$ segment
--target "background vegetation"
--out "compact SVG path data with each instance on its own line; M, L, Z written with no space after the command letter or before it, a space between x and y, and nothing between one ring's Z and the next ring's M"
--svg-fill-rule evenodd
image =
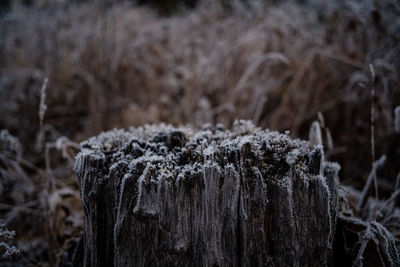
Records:
M386 154L386 160L378 173L379 196L388 197L392 193L400 167L400 135L395 130L395 107L400 104L400 6L397 0L333 1L314 0L292 1L213 1L209 0L179 1L166 5L161 1L42 1L3 2L0 21L0 130L0 216L16 234L16 245L21 254L1 261L25 264L70 263L74 249L78 245L82 223L79 197L71 167L80 141L107 129L162 122L200 126L208 122L230 125L235 118L249 119L259 126L281 131L289 131L292 137L308 139L309 129L314 120L319 120L323 127L325 149L329 160L338 161L342 166L341 181L361 190L371 170L371 162ZM373 109L375 153L371 153L371 105ZM49 82L44 86L45 77Z

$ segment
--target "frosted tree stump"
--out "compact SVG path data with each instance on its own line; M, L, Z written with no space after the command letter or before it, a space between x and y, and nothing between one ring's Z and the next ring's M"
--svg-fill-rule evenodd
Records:
M114 130L92 138L82 144L82 151L77 157L75 169L80 189L85 218L83 245L84 251L84 265L89 266L325 266L331 263L336 211L336 198L334 189L337 183L337 165L324 162L321 147L310 147L308 142L290 139L287 135L260 129L245 121L237 121L230 131L220 127L206 127L201 130L163 125L133 128L128 131Z

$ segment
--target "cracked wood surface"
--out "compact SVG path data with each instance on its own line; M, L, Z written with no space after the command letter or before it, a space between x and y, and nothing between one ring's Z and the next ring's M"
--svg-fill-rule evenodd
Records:
M260 129L245 121L237 121L229 131L220 126L197 129L186 127L175 128L167 125L145 126L124 131L116 130L101 134L82 143L82 151L77 157L75 169L80 189L85 217L85 227L83 243L84 266L327 266L332 259L333 236L336 219L336 198L334 189L338 182L339 165L324 162L321 147L311 147L308 142L290 139L287 135Z

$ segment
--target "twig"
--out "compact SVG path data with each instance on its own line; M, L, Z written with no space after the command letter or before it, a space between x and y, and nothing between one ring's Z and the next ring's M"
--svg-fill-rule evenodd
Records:
M363 67L363 66L362 62L358 62L352 59L340 54L330 54L323 51L317 51L318 54L327 58L329 58L348 65L357 68L362 69Z
M381 207L380 211L381 210L382 212L385 208L387 212L385 213L390 214L387 218L386 218L382 221L385 222L389 220L389 219L393 217L393 212L395 208L395 205L392 205L400 194L400 189L398 189L399 184L398 186L400 176L400 172L397 178L396 185L394 191L389 199L386 200Z
M375 111L375 91L374 86L375 76L375 72L372 64L369 65L371 76L371 166L372 168L375 161L375 139L374 135L375 131L374 127L375 117L374 119ZM378 190L378 186L376 174L376 171L373 172L375 191L375 195L377 202L379 199Z
M326 144L327 150L328 152L332 150L333 148L333 141L331 133L328 127L326 126L325 119L321 111L318 111L317 113L319 123L320 121L321 128L321 132L322 130L325 132L326 140Z
M41 212L37 210L30 208L22 206L11 205L5 204L0 203L0 210L16 210L16 211L28 214L39 215L41 215Z
M41 88L40 100L39 111L39 121L40 127L38 145L38 149L41 150L43 149L44 141L44 133L43 126L45 113L47 109L46 102L45 104L46 94L46 90L48 82L48 78L45 78L43 84Z
M386 159L386 155L382 155L379 159L372 164L372 169L369 175L366 183L363 189L357 206L360 211L364 203L373 180L374 176L374 173L376 176L376 170L381 167L385 163Z
M42 150L45 144L44 154L45 160L45 166L44 179L46 183L44 189L43 202L44 208L46 215L49 219L48 224L48 235L49 257L49 266L55 266L54 249L55 240L54 242L54 236L52 232L52 225L50 219L49 197L50 193L54 191L54 178L51 170L49 154L50 148L56 146L52 143L46 143L44 133L44 118L47 107L45 103L46 95L46 91L48 80L49 79L45 78L43 85L41 89L41 94L39 110L40 129L39 138L39 150Z
M320 124L318 121L314 121L311 126L309 132L309 141L311 146L323 146L322 136Z
M396 133L400 133L400 105L396 107L394 111L394 128Z
M399 190L400 182L400 172L399 172L396 179L395 190L395 192L398 188Z
M44 157L45 155L45 169L44 176L46 184L44 190L44 208L47 218L49 218L48 223L48 238L49 262L50 266L55 266L55 262L56 262L54 253L55 249L55 236L53 231L53 227L51 219L51 216L49 196L54 192L55 188L55 180L51 168L50 159L49 152L50 154L50 149L55 147L55 143L46 143L45 148Z
M397 190L392 194L390 198L385 201L382 207L387 207L392 201L396 200L396 199L400 194L400 189Z

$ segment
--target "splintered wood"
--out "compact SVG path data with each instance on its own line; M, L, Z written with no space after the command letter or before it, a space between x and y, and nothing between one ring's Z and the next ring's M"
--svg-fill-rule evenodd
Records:
M322 148L300 140L293 140L286 135L258 128L246 121L236 121L231 130L218 125L214 127L207 126L199 130L188 127L175 128L168 125L148 125L127 131L117 130L103 133L82 143L82 151L77 157L75 169L80 189L85 218L83 245L83 260L85 266L325 266L333 263L333 248L337 211L338 164L324 162Z

